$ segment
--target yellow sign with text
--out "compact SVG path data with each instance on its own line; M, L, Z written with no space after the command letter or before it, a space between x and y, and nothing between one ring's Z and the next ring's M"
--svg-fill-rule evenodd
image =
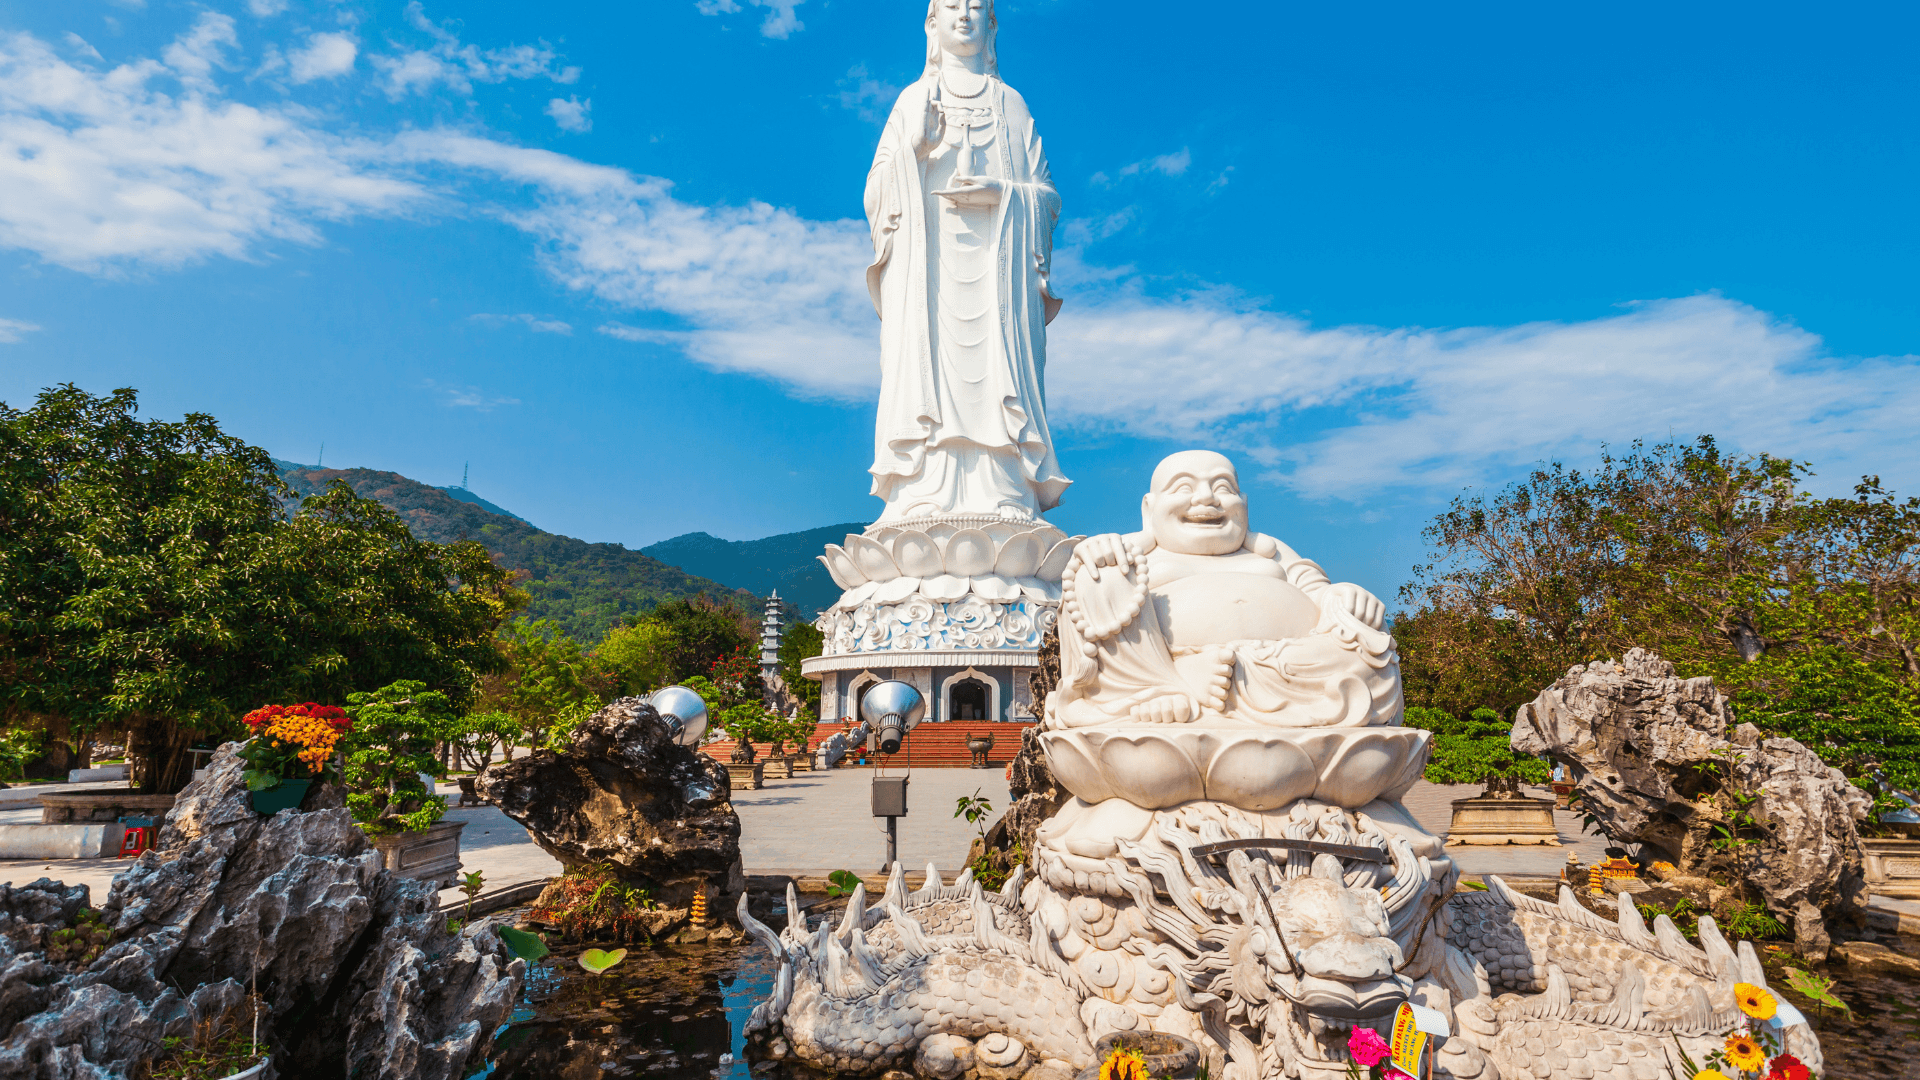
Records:
M1393 1023L1391 1045L1391 1064L1398 1070L1418 1079L1422 1077L1428 1036L1418 1025L1414 1009L1410 1003L1401 1003Z

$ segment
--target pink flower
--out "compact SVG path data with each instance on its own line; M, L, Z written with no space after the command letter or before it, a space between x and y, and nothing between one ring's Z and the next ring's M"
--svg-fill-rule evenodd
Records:
M1377 1032L1370 1028L1355 1026L1352 1030L1348 1043L1349 1052L1355 1064L1363 1067L1370 1068L1391 1055L1391 1048Z

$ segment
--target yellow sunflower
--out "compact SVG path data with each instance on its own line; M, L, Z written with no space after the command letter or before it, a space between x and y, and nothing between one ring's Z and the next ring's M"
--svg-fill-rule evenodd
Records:
M1725 1046L1726 1062L1736 1069L1745 1072L1758 1072L1765 1066L1767 1058L1758 1041L1750 1035L1736 1032L1728 1037Z
M1140 1054L1117 1047L1108 1057L1101 1067L1098 1080L1148 1080L1144 1059Z
M1723 1073L1716 1069L1709 1068L1698 1071L1694 1076L1692 1080L1730 1080Z
M1735 987L1735 999L1740 1009L1748 1016L1756 1019L1765 1020L1770 1018L1775 1014L1777 1006L1775 999L1766 989L1747 983L1737 983Z

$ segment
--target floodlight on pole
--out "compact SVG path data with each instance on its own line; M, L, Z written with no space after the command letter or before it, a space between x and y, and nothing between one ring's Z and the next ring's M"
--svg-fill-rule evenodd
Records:
M684 686L673 685L654 692L646 698L669 728L673 741L682 746L698 746L706 731L708 714L707 705L699 694Z
M918 690L904 682L889 679L868 689L861 702L860 709L870 735L870 745L880 753L891 755L898 752L904 736L920 723L926 712L925 700Z

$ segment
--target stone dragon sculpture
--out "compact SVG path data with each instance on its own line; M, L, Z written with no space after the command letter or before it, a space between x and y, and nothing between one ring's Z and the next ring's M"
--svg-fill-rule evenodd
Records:
M1697 948L1663 915L1649 929L1629 902L1615 922L1594 915L1564 889L1557 905L1520 895L1493 877L1484 893L1456 893L1450 861L1417 853L1408 837L1363 814L1302 800L1276 826L1210 803L1153 813L1149 830L1099 859L1037 846L1032 880L1020 869L999 892L986 892L968 873L946 886L931 866L921 889L910 893L898 866L877 905L857 889L840 921L807 923L790 888L787 929L777 935L740 908L742 923L781 962L772 997L754 1010L747 1029L756 1055L855 1076L906 1068L933 1080L1066 1080L1093 1063L1092 1041L1107 1032L1148 1029L1182 1035L1201 1045L1211 1076L1228 1080L1330 1080L1347 1075L1346 1035L1355 1024L1383 1027L1401 1001L1412 1000L1450 1015L1453 1033L1437 1052L1436 1075L1468 1080L1560 1076L1606 1080L1660 1080L1681 1073L1678 1051L1700 1061L1737 1022L1734 982L1766 984L1752 945L1729 946L1709 916L1699 920ZM1819 1071L1819 1043L1806 1026L1785 1030L1787 1049ZM1314 851L1315 846L1372 850L1378 862Z

